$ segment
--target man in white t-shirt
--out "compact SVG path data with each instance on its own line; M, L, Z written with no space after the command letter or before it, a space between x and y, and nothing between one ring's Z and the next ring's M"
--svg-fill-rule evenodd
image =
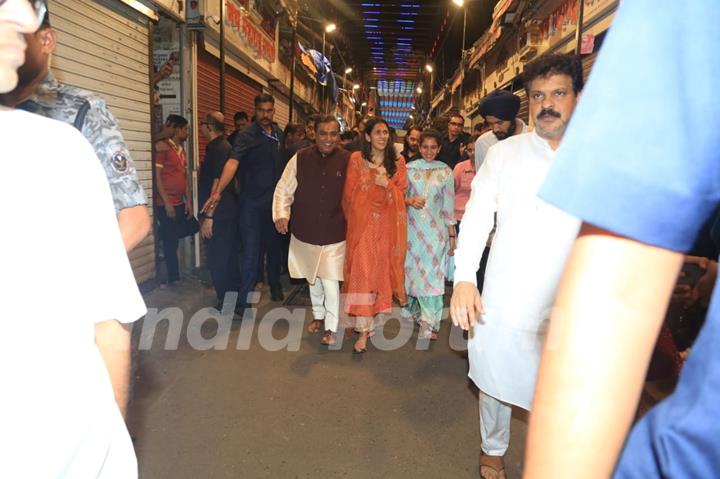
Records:
M0 158L3 170L0 180L0 199L7 207L3 218L8 230L0 238L0 260L3 282L0 320L3 342L0 352L0 375L4 391L0 398L0 477L52 478L57 477L136 478L137 466L133 448L118 405L124 405L129 380L130 335L123 323L132 323L146 312L122 243L107 180L90 144L73 127L21 111L0 107ZM0 0L0 91L11 91L18 82L14 70L24 62L22 34L34 31L40 23L44 5L35 1L35 13L27 0ZM27 178L32 170L32 189L17 178ZM41 274L42 288L31 288ZM37 142L37 131L43 132L43 142ZM51 265L38 272L35 265Z

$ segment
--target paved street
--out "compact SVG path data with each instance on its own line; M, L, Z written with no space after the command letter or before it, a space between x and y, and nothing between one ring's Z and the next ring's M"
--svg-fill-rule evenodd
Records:
M128 419L139 457L141 478L292 478L319 477L370 478L378 477L477 478L479 439L476 391L468 379L466 354L450 349L450 324L445 323L439 340L427 350L416 350L416 334L398 351L379 351L373 345L365 355L352 355L350 340L338 351L329 351L319 343L320 337L303 332L299 350L270 352L261 346L257 335L268 345L268 332L258 332L258 326L270 308L265 290L248 349L236 350L239 335L248 334L250 324L234 323L226 350L200 351L190 346L186 326L176 351L164 349L168 321L159 324L151 349L137 352L133 398ZM186 325L194 312L213 303L213 293L195 280L185 280L177 287L156 290L145 296L149 308L181 307ZM513 438L507 466L510 478L520 477L521 450L526 432L526 420L521 413L513 420ZM279 320L271 332L277 340L288 335L288 322ZM397 336L401 322L392 319L385 326L386 337ZM206 339L215 335L214 321L208 321L201 330ZM134 333L137 342L143 324L139 322ZM463 346L460 334L452 341Z

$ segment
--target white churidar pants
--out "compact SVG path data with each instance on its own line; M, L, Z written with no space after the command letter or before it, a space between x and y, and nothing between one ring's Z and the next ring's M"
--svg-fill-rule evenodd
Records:
M482 445L481 446L482 451L485 455L498 456L503 456L509 447L512 406L508 404L500 401L484 393L480 389L479 395L480 429Z
M335 280L330 280L316 277L314 284L309 282L309 288L312 304L312 312L315 320L324 320L324 329L336 332L338 327L339 307L340 292L339 281Z

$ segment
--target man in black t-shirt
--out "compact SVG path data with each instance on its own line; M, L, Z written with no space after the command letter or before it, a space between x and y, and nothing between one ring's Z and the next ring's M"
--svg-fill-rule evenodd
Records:
M237 202L234 187L228 187L223 191L217 204L201 214L201 236L207 240L207 259L220 310L226 292L238 290L239 280L237 238ZM199 169L198 190L199 204L204 204L210 196L216 185L232 149L224 134L224 115L219 112L212 112L207 114L201 125L201 131L208 140L205 157Z
M457 163L463 161L461 149L461 146L467 142L469 135L463 131L464 125L464 119L459 112L452 112L449 117L447 134L443 137L439 159L448 165L452 170Z
M281 250L279 236L272 220L272 204L274 189L283 170L286 156L283 133L273 121L275 110L275 100L270 94L260 94L255 99L255 122L241 131L233 144L233 148L210 198L206 202L203 211L208 211L220 201L221 195L237 176L239 184L238 219L242 246L240 295L239 300L241 308L247 304L249 294L255 287L261 250L265 250L267 257L267 269L272 301L280 301L284 300L280 279Z

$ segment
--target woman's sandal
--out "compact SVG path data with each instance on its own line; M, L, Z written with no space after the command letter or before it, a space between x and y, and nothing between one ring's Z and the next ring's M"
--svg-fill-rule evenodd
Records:
M321 344L327 346L331 346L336 344L336 336L334 332L330 330L326 330L321 340Z
M360 336L353 346L353 352L357 354L361 354L366 352L367 350L367 340L368 338L367 333L360 333Z
M420 325L420 330L418 334L419 339L426 340L435 341L439 338L437 332L430 328L430 327L427 323L421 322Z

